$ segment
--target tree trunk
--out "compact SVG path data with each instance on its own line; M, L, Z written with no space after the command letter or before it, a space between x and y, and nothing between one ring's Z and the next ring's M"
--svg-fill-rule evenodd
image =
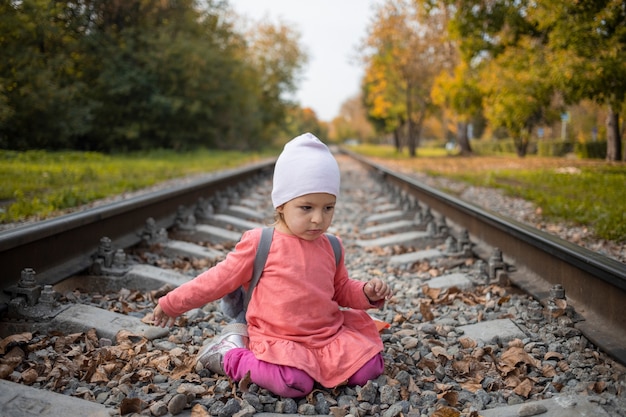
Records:
M461 155L467 155L473 153L469 142L468 133L468 122L459 122L457 125L457 143L461 151Z
M526 156L529 143L529 135L525 129L518 133L514 137L514 141L518 157L522 158Z
M416 155L416 147L415 126L414 122L409 117L408 126L408 142L409 156L411 157L415 157Z
M408 126L407 131L407 143L409 151L409 155L411 158L416 156L416 147L414 133L414 124L412 115L413 109L413 100L411 96L412 90L410 81L408 82L407 88L405 93L406 95L406 112Z
M394 129L393 133L394 145L396 149L397 152L400 153L402 152L402 147L400 135L400 131L401 127L397 127L399 128Z
M607 139L607 144L606 161L618 161L622 159L621 140L619 125L619 114L614 111L613 107L609 105L608 113L606 121Z

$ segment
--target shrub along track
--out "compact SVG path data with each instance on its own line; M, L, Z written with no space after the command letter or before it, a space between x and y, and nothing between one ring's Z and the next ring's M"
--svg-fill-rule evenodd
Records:
M215 302L185 315L167 335L134 334L129 330L106 336L91 330L57 332L48 313L72 305L84 305L135 318L145 318L168 285L144 285L142 280L118 281L128 265L148 265L192 277L224 256L237 240L225 237L211 239L197 232L203 222L225 232L240 233L248 224L271 222L269 202L271 162L221 173L184 187L158 192L0 234L0 258L3 268L4 307L0 347L2 378L102 404L115 413L174 414L190 412L222 414L244 410L353 415L399 414L430 415L445 407L465 415L476 415L482 410L570 393L590 395L612 415L626 415L623 410L625 327L623 311L626 272L624 265L451 197L383 167L341 154L342 190L332 231L344 240L347 267L354 278L365 280L374 274L388 280L395 294L383 311L372 311L372 315L391 326L381 332L385 344L386 374L365 388L320 389L298 402L276 398L260 388L243 383L233 385L225 378L193 370L193 357L204 341L220 331L226 321ZM510 319L522 333L512 340L473 341L458 326L503 319ZM186 240L212 252L214 259L181 255L165 242ZM435 288L432 279L453 274L462 274L474 284L469 287ZM444 256L400 261L424 250L439 250ZM245 210L263 213L237 222L233 215L246 218ZM409 233L417 233L420 237L402 240ZM83 325L99 329L97 321Z

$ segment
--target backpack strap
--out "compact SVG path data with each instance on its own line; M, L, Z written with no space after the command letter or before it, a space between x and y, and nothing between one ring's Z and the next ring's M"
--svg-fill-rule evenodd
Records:
M274 229L270 227L263 228L255 257L253 268L253 275L248 290L245 295L243 307L243 310L246 311L254 290L259 280L264 268L271 245Z
M341 258L342 250L341 245L338 239L335 235L328 233L326 233L326 235L331 244L335 256L336 266L338 266Z

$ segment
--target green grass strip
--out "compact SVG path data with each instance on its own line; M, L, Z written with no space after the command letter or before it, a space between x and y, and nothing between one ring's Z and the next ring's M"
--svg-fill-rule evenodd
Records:
M187 153L159 150L149 152L118 155L108 155L91 152L51 152L37 151L17 152L0 150L0 223L9 223L32 218L43 219L51 216L59 211L85 204L113 195L134 191L176 178L231 168L254 162L273 154L246 153L230 151L203 150Z

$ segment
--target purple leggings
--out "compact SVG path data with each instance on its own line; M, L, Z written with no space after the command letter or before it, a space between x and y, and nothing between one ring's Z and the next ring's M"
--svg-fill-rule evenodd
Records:
M224 356L224 371L231 378L236 381L243 379L248 371L252 382L263 388L267 389L279 396L294 398L304 397L312 391L315 381L306 372L290 366L278 365L258 360L250 350L243 348L236 348L227 352ZM371 359L360 369L348 379L348 385L363 385L368 381L381 375L384 370L384 360L380 353Z

